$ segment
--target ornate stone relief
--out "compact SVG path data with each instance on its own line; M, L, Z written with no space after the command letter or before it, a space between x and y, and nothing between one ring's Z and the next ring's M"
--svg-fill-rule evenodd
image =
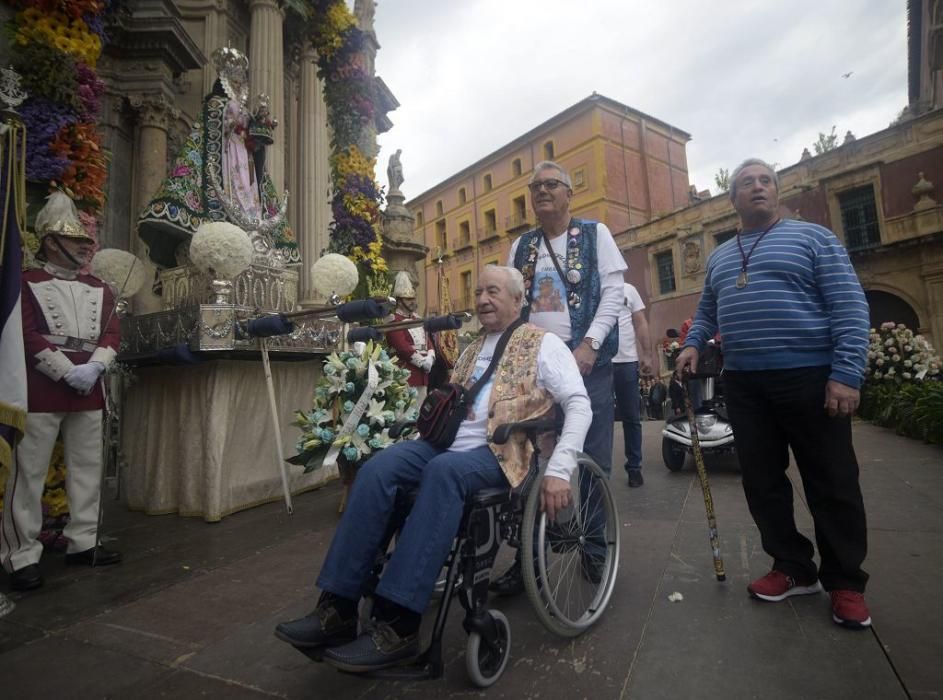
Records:
M179 116L179 111L161 94L146 94L136 93L128 96L128 103L135 112L139 125L144 126L154 127L168 131L173 123Z
M700 241L692 239L684 242L682 245L682 252L683 268L686 275L692 275L701 270L702 264L702 254Z

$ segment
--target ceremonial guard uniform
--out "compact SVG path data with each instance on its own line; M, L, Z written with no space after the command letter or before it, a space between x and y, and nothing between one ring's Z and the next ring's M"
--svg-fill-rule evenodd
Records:
M421 403L425 396L428 383L428 376L435 360L435 351L431 348L424 330L421 326L407 329L388 331L385 337L403 367L410 370L409 386L416 388L418 392L417 402ZM422 318L415 313L415 291L406 272L402 271L397 274L394 283L393 295L397 300L397 305L393 315L393 322Z
M105 401L100 377L116 356L120 337L119 320L113 311L115 300L111 289L100 279L77 271L83 261L68 253L77 249L89 249L91 239L77 220L66 214L51 221L40 212L36 228L41 240L40 258L45 260L51 248L56 262L66 262L66 267L47 260L43 268L26 271L22 279L22 311L28 385L28 412L25 434L18 447L6 488L0 542L0 561L10 573L13 588L23 590L43 585L37 565L43 550L39 537L43 519L41 500L50 457L60 431L65 445L66 485L71 518L63 533L68 541L66 563L97 565L116 563L121 555L97 546L102 468L102 411ZM62 193L53 194L45 210L58 198L68 198ZM70 201L58 205L75 212Z

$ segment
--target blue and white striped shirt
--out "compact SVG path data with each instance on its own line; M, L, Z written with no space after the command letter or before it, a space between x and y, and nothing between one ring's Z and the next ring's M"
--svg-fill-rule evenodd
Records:
M719 328L722 338L725 367L732 370L766 370L831 365L830 378L854 388L860 387L866 365L869 336L869 308L859 281L843 246L832 232L819 225L785 218L766 234L748 260L748 284L739 290L735 283L741 269L741 254L735 237L718 247L709 258L703 291L694 322L685 339L685 346L693 346L700 351ZM744 252L748 254L763 231L742 232L741 241Z

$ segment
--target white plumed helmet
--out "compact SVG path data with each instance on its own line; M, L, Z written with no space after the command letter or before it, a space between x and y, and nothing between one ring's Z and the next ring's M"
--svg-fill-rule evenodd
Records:
M393 289L393 296L397 298L402 298L413 299L417 296L407 271L400 271L395 278Z

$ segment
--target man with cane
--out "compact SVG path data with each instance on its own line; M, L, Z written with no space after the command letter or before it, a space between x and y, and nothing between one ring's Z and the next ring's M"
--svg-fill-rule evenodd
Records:
M93 240L80 224L73 202L63 192L54 192L37 216L35 227L41 243L37 258L45 264L22 275L23 332L27 363L28 409L25 434L16 451L16 458L7 482L0 538L0 561L9 573L13 590L32 590L44 584L38 565L43 548L38 538L42 522L41 498L51 452L60 431L65 444L66 485L70 506L70 520L63 533L68 541L66 564L98 566L119 563L122 555L98 544L102 458L102 411L105 400L100 378L116 355L120 338L119 321L113 312L115 299L108 285L96 277L79 272L93 250Z
M795 595L830 591L833 622L851 629L865 629L872 621L863 595L868 576L861 568L867 549L865 512L858 477L858 466L852 444L851 416L859 404L859 388L866 366L870 316L864 294L846 251L834 234L820 225L780 218L777 174L768 164L752 158L736 168L731 179L730 197L743 225L737 236L718 248L708 261L702 298L676 365L696 372L698 353L719 328L724 340L724 383L727 407L734 430L746 499L761 535L764 550L773 558L772 571L748 585L749 594L761 600L776 602ZM821 563L815 568L812 543L797 530L794 518L792 485L786 474L791 447L813 519Z

